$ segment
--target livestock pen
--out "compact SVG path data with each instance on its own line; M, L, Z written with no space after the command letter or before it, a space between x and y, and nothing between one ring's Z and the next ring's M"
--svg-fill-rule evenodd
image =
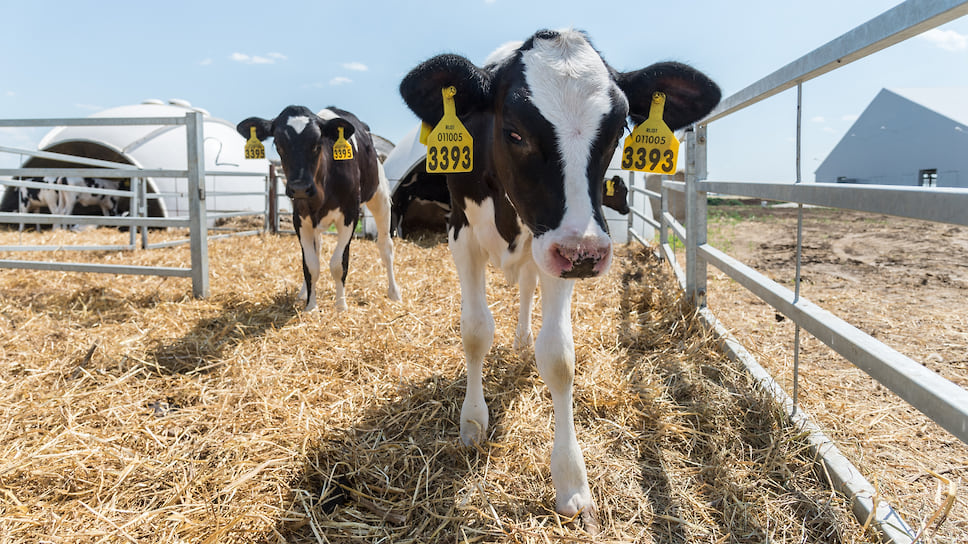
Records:
M723 274L702 270L703 260L744 272L707 243L703 192L742 192L742 185L719 185L703 179L704 126L687 135L690 161L686 184L665 183L663 192L683 190L689 203L686 226L671 228L688 245L677 253L666 236L659 245L617 247L614 268L600 280L579 282L573 307L576 347L576 425L601 513L602 535L592 538L556 515L547 467L551 441L551 406L530 354L512 351L515 291L495 275L488 278L498 333L484 371L494 423L487 443L477 451L458 447L457 422L464 381L459 326L459 288L443 237L397 242L396 259L403 302L385 299L375 244L354 240L345 313L298 313L299 258L294 238L264 234L209 243L210 296L192 299L188 279L24 270L4 271L0 279L0 540L18 542L870 542L880 533L898 541L914 536L899 518L852 516L857 505L890 506L932 528L921 541L961 542L968 532L961 502L939 517L948 495L929 508L914 509L876 493L885 480L871 482L875 496L836 492L838 464L815 465L816 435L810 422L789 417L796 409L760 373L704 307L717 305L717 287L731 288ZM174 246L123 255L132 266L162 267L189 260L190 247ZM902 35L958 15L965 3L908 2L904 6L947 6L927 19L920 13L901 24ZM58 232L0 232L0 237L34 245L66 245L79 234ZM777 304L791 322L813 308L781 293ZM955 482L965 446L955 439L947 451L956 456L945 477ZM118 253L98 251L80 257L97 265L117 261ZM798 189L762 186L784 199L809 201ZM81 233L88 244L116 234L100 229ZM687 266L679 276L658 255ZM333 296L324 282L321 297ZM181 237L177 230L158 237Z

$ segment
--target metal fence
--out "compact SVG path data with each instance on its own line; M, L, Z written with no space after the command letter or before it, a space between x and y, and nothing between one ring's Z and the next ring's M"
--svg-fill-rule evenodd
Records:
M49 119L0 120L0 127L124 126L141 125L175 126L184 125L186 132L187 160L186 169L146 169L127 164L56 153L0 147L0 151L57 160L82 165L90 168L24 168L0 169L0 176L19 179L0 180L0 186L36 188L50 188L49 184L22 179L65 176L131 179L129 190L115 190L57 185L57 191L76 191L130 198L129 213L126 217L36 214L0 212L0 223L12 224L53 225L65 224L125 227L129 228L129 243L125 245L105 246L59 246L55 248L39 246L0 246L0 251L82 250L132 250L138 248L136 233L141 232L141 249L152 249L187 243L190 247L190 262L188 267L167 267L101 264L28 260L0 260L0 268L8 268L184 277L191 277L193 296L204 297L209 294L208 241L231 234L210 235L209 231L217 220L252 215L265 217L263 225L268 226L269 200L263 210L249 211L207 212L206 198L221 195L268 194L269 179L265 172L222 171L206 173L204 155L203 113L192 111L181 117ZM257 193L206 192L206 175L237 177L262 176L266 178L266 191ZM147 201L167 196L188 197L188 217L149 217ZM183 193L149 193L144 180L150 177L187 179L187 191ZM148 239L149 228L184 228L189 230L188 239L151 244ZM251 234L263 231L259 230L235 231L230 235Z
M871 519L884 541L911 543L916 534L887 503L875 499L876 491L797 406L797 381L800 328L807 331L962 441L968 444L968 392L804 298L800 296L800 264L802 245L802 211L805 204L884 214L968 226L968 190L865 185L800 183L800 106L804 82L967 14L968 1L909 0L835 39L729 97L700 122L685 131L687 157L684 182L663 180L661 194L635 185L630 175L630 197L640 194L661 203L661 215L656 221L647 207L635 210L629 218L629 236L645 243L640 227L646 224L659 230L661 254L671 263L688 297L694 302L704 320L720 335L728 354L745 364L759 383L779 400L789 416L809 433L813 449L820 456L831 479L852 502L852 509L860 521ZM796 183L717 181L706 179L707 125L769 97L792 88L797 88ZM799 203L796 252L796 274L793 292L707 243L707 199L709 193ZM795 323L793 397L788 396L773 379L726 330L705 306L707 267L710 263ZM685 200L685 225L680 224L668 211L669 196L675 191ZM670 242L670 230L684 245L684 270L677 261L675 249Z

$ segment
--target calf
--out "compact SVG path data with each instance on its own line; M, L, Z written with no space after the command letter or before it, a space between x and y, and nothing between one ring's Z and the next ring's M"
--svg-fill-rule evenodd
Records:
M604 180L603 195L602 205L614 210L623 215L627 215L630 211L628 203L628 188L621 176L616 175L611 178Z
M654 91L666 93L664 121L674 130L700 119L719 102L720 90L710 79L692 68L678 63L659 63L634 72L618 73L607 65L582 32L542 30L523 43L505 45L490 56L482 68L457 55L444 54L430 59L410 71L399 87L406 104L421 120L433 126L440 120L443 110L441 88L454 85L456 112L473 138L474 172L447 175L452 204L447 235L461 285L461 332L467 367L467 388L461 411L459 436L465 445L481 444L487 436L488 412L482 388L482 362L492 343L495 326L485 296L485 267L488 262L499 265L509 280L520 285L520 306L514 343L517 348L532 344L531 309L537 282L541 280L542 325L533 348L538 369L552 396L556 433L551 456L551 474L556 490L556 511L569 517L580 513L587 529L597 531L597 515L574 425L572 392L575 357L569 306L575 279L604 275L613 257L602 209L603 177L629 116L638 121L648 116Z
M115 195L97 194L82 191L76 192L65 192L70 211L73 211L73 200L82 206L95 206L100 208L103 216L116 216L118 212L119 197ZM83 178L75 177L67 177L67 184L76 187L84 187L96 189L118 190L121 184L119 180L87 177Z
M21 207L24 212L36 212L45 206L52 215L72 215L76 203L85 206L100 206L103 215L108 216L117 215L118 197L113 195L94 194L81 191L58 190L56 186L86 187L91 188L117 190L120 186L119 181L96 178L66 177L46 177L44 178L32 178L31 181L44 182L51 186L50 188L34 188L20 187L20 194ZM53 228L58 228L60 224L54 224Z
M272 136L286 176L286 194L292 199L294 227L301 247L304 282L298 298L306 301L305 311L311 311L317 307L316 285L320 271L320 235L332 225L337 225L337 244L329 262L329 269L336 285L335 305L337 310L346 310L344 287L349 261L349 245L360 216L360 205L364 202L373 215L378 229L377 244L388 276L388 297L400 301L399 289L394 279L392 242L389 236L390 212L389 185L370 136L369 127L349 112L335 108L324 109L317 114L302 106L289 106L273 119L248 118L237 125L237 130L247 139L250 135L250 127L255 127L257 138L262 141ZM340 132L353 148L353 159L334 160L333 149Z

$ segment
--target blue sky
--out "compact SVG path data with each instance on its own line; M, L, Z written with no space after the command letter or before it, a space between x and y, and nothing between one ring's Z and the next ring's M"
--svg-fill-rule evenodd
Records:
M333 104L355 112L378 133L396 143L417 123L398 95L398 82L413 66L438 53L460 53L479 63L502 42L524 39L540 28L574 27L587 31L607 61L618 70L634 70L662 60L686 61L709 75L729 95L899 3L895 0L813 0L808 2L683 0L678 2L628 1L515 0L250 2L170 1L165 2L36 0L4 3L0 41L0 118L84 117L110 107L138 103L149 98L185 100L233 123L254 115L272 118L288 104L302 104L316 110ZM814 170L881 88L955 86L968 88L968 16L803 85L803 180L812 181ZM710 126L710 179L790 181L794 179L795 91L791 90ZM47 129L0 129L0 145L34 146ZM0 167L16 166L17 157L0 153Z

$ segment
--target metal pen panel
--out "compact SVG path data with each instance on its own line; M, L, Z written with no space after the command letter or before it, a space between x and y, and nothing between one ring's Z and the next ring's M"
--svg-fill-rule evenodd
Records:
M968 391L935 373L804 298L794 302L794 293L739 261L708 245L702 245L699 250L707 260L745 288L805 329L821 341L964 442L968 443Z
M782 183L727 181L701 181L701 190L738 196L744 196L875 213L968 226L968 189L904 187L892 186L819 183L804 183L800 184Z

